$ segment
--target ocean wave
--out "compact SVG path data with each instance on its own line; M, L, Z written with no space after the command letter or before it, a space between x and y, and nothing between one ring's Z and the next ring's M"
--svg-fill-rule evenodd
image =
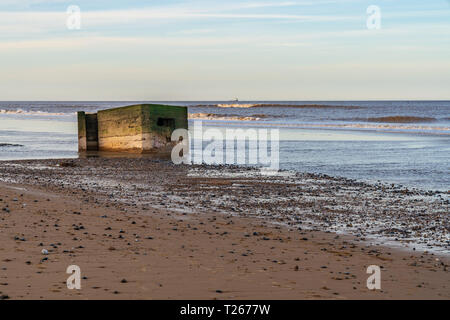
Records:
M2 143L1 144L0 142L0 147L23 147L23 145L19 144Z
M291 108L312 109L360 109L363 107L357 106L345 106L333 105L311 104L304 105L288 104L247 104L233 103L231 104L220 104L200 105L196 105L191 107L207 107L230 108L270 108L268 107L275 108Z
M12 110L0 109L0 114L15 115L24 115L43 116L64 116L73 115L76 113L60 113L62 112L56 113L41 111L28 111L20 109Z
M190 107L209 107L226 108L251 108L255 106L255 104L247 104L235 103L232 103L228 104L204 104L194 105Z
M349 109L347 110L356 109L360 109L363 107L358 106L334 105L314 104L306 104L302 105L290 104L256 104L252 107L265 107L290 108L311 109Z
M302 129L333 129L340 130L338 129L347 130L372 130L390 132L421 132L429 134L450 135L450 127L434 126L403 125L385 124L352 123L344 124L335 124L327 123L329 124L313 123L283 123L265 122L263 124L259 123L257 124L266 127ZM254 126L251 122L247 122L247 125ZM241 125L245 124L243 122Z
M327 128L360 129L391 130L398 130L419 131L444 131L444 132L448 131L450 135L450 127L420 126L396 125L384 124L374 125L359 123L353 124L309 124L291 125L287 125L290 126L312 128Z
M232 103L228 104L203 104L193 105L189 107L205 107L212 108L210 107L223 108L251 108L255 106L255 104L247 104L235 103Z
M263 119L269 117L266 115L259 114L257 115L250 115L250 116L231 114L225 115L209 113L190 113L189 115L189 119L213 120L246 121L259 121Z
M435 122L438 120L435 118L427 117L405 116L386 116L384 117L380 117L368 118L365 120L369 122L390 123L420 123Z

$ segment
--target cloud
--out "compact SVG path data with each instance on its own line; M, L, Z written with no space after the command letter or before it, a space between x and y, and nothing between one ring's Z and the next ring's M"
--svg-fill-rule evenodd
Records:
M83 20L87 20L91 24L113 23L115 24L133 21L161 19L205 19L209 18L230 19L287 19L311 21L330 21L355 19L355 16L325 15L310 15L288 14L252 13L223 13L205 10L179 9L126 9L128 10L81 11ZM52 25L55 21L67 18L67 13L63 11L31 12L12 11L8 12L4 11L0 13L0 18L3 24L18 24L19 22L29 24L43 24Z
M360 21L364 19L364 15L314 15L300 14L262 13L240 12L240 10L270 7L279 7L311 4L314 2L290 2L249 2L238 4L209 6L200 8L186 7L172 7L133 9L86 11L82 10L82 22L85 29L92 27L131 25L179 20L177 22L197 20L282 20L293 22L317 22ZM11 32L44 32L63 31L66 25L67 13L63 11L0 11L0 36L7 36ZM436 11L420 11L387 13L383 14L384 18L439 16L445 15L447 12ZM61 0L29 0L25 3L63 2ZM317 1L317 3L330 3L336 1Z
M6 7L4 6L19 8L28 8L32 6L46 4L70 3L72 1L66 0L1 0L0 3L0 7Z
M200 34L208 34L212 33L216 31L215 29L208 29L204 28L206 29L187 29L176 32L174 33L177 34L183 34L187 35Z
M430 50L432 53L436 48L421 45L417 45L415 37L397 44L398 37L406 37L412 34L422 37L428 33L431 33L440 39L450 36L450 29L439 25L433 25L423 26L419 25L413 28L409 27L376 30L376 32L365 29L338 31L326 31L310 33L301 33L293 35L248 35L244 34L223 36L216 36L213 29L188 29L173 33L169 36L105 36L99 33L82 34L70 33L66 36L61 36L45 39L31 39L0 41L0 50L4 52L8 50L20 50L27 49L64 51L65 50L114 50L123 48L136 49L156 48L161 49L170 48L218 48L225 50L243 49L245 47L259 48L296 47L306 47L317 48L321 47L346 49L360 46L361 42L350 43L342 39L364 39L368 41L382 40L387 46L380 47L376 50L394 50L398 52L410 52L413 44L416 51Z
M293 33L289 36L284 34L274 34L270 37L255 37L244 32L237 34L233 37L220 35L209 24L195 25L181 23L210 19L215 20L280 20L288 22L307 22L311 23L322 22L349 21L361 22L361 26L365 25L363 15L350 16L338 15L307 15L263 13L219 12L223 8L253 8L272 6L291 6L300 4L304 5L312 3L311 1L288 1L284 2L249 2L237 4L233 7L221 4L217 6L200 8L184 7L145 9L140 10L134 9L87 11L82 11L82 31L69 33L66 27L66 20L68 16L65 11L23 12L0 12L0 49L37 48L71 48L76 44L82 46L86 44L93 44L97 41L110 44L128 41L133 44L146 43L156 43L168 46L216 46L227 43L251 43L259 45L294 47L307 45L305 41L320 43L326 39L332 43L334 39L369 36L368 30L362 27L354 30L318 31L312 30L306 34L299 29L297 34ZM399 35L424 34L441 34L448 35L448 24L420 24L416 23L399 28L382 29L378 34L382 33L385 38L391 38ZM136 30L154 30L146 27L154 23L175 22L180 30L169 30L166 37L152 37L150 31L139 32L148 36L136 37ZM120 36L109 31L120 30ZM37 1L49 2L45 0L29 0L28 3ZM205 37L213 32L216 37ZM333 2L335 1L317 1L317 3ZM131 30L123 27L132 27L132 32L122 30ZM399 16L409 13L399 12ZM433 11L427 14L439 14ZM53 0L51 2L58 2L61 0Z
M199 11L195 11L191 9L143 9L139 10L129 9L125 10L93 11L81 11L82 26L84 30L89 30L89 28L127 25L127 26L158 22L164 22L174 20L183 21L216 19L217 20L283 20L313 22L360 20L360 17L354 16L307 15L287 14L253 13L225 13L209 12L205 9ZM40 33L62 32L66 30L66 21L69 15L64 11L59 12L51 11L45 12L0 12L0 37L4 36L13 36L18 33Z

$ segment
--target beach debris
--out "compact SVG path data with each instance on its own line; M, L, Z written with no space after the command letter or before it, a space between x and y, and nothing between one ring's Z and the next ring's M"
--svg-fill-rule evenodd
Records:
M25 145L18 144L2 143L0 143L0 147L22 147Z
M76 167L76 164L74 162L70 161L63 161L65 162L61 162L57 165L60 167Z
M46 255L50 254L49 253L47 249L42 249L41 254Z

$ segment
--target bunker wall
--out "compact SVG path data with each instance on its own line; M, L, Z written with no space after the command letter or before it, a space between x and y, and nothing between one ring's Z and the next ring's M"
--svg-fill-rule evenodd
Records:
M96 151L99 149L97 117L97 114L87 114L84 112L78 112L77 117L78 115L78 134L79 150L80 152L89 151Z

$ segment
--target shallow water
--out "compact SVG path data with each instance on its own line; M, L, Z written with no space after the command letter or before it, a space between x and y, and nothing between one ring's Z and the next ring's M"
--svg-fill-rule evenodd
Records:
M230 104L226 102L162 102L168 104L190 106L189 113L204 113L245 116L264 115L260 121L230 121L204 120L205 129L212 127L265 127L281 129L280 136L280 168L303 172L324 173L335 176L342 176L367 181L380 180L384 182L397 183L412 187L446 191L450 189L450 101L394 102L390 101L370 102L307 102L298 102L266 102L271 104L302 105L313 105L341 106L336 108L319 108L315 106L304 108L282 107L232 108L217 107L218 104ZM132 104L137 102L0 102L0 160L62 158L77 158L77 129L75 112L81 110L92 112L102 109ZM386 118L389 122L376 122L381 118ZM263 102L243 102L242 104L254 104ZM402 123L405 117L416 117L407 119L407 123ZM200 107L196 105L209 105Z

